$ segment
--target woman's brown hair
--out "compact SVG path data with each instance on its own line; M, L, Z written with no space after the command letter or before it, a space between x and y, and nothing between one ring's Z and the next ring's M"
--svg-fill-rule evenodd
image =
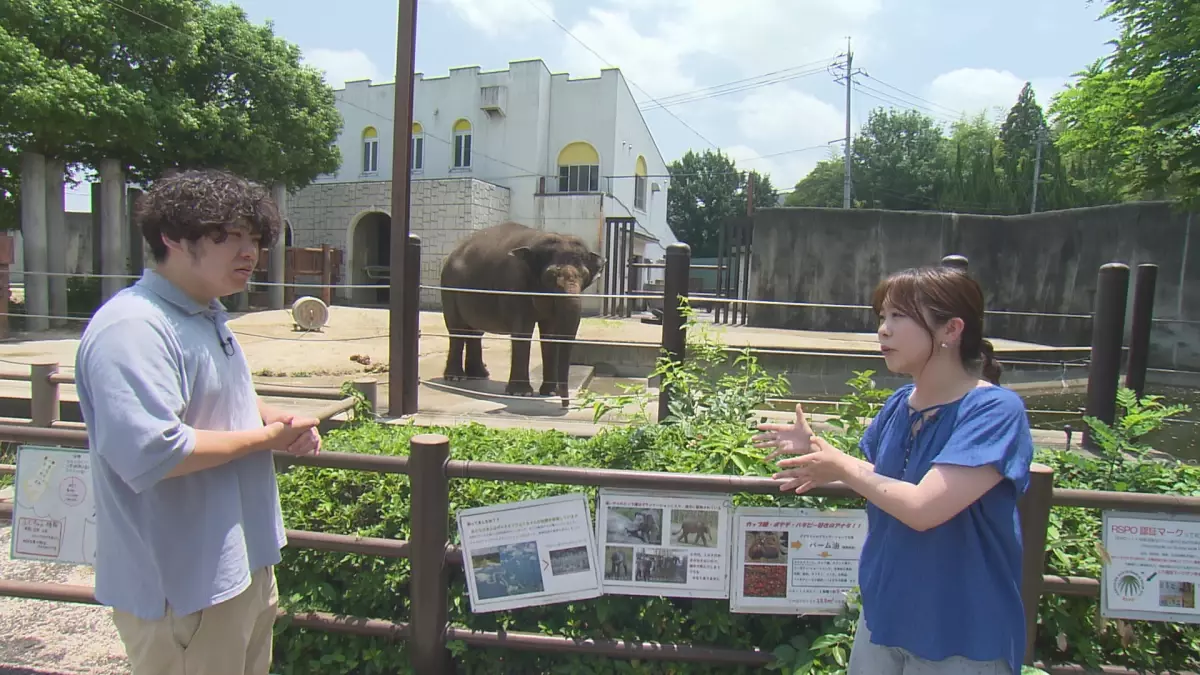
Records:
M962 363L969 369L980 363L983 377L993 384L999 384L1002 369L995 357L993 344L983 337L984 296L980 285L963 270L945 266L932 266L904 270L888 277L876 287L872 300L872 307L878 315L885 305L892 307L917 321L933 339L933 330L926 317L926 310L938 326L957 316L964 324L959 350Z

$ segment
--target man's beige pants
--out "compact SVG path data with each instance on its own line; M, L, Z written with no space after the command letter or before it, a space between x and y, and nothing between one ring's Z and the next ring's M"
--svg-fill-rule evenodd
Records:
M166 615L158 620L147 621L118 610L113 610L113 619L127 652L133 675L268 675L271 659L273 631L278 597L273 567L264 567L253 572L251 585L239 595L219 604L185 616L176 616L168 606Z

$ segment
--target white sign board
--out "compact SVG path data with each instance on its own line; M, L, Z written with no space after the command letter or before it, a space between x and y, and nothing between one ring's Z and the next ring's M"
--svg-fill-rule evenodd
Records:
M1197 588L1200 584L1200 519L1195 516L1106 511L1103 515L1103 545L1109 559L1102 567L1101 613L1105 617L1138 620L1153 620L1186 623L1200 623L1200 610L1197 603Z
M96 536L95 513L90 472L90 458L87 451L27 445L21 445L17 449L11 558L91 565L95 558Z
M859 556L867 534L867 516L865 510L822 511L809 509L739 508L733 513L733 579L731 584L730 607L732 612L779 614L837 614L846 606L846 596L858 583Z
M586 494L578 493L542 499L462 510L456 514L472 611L478 613L594 598L601 595L596 551Z
M630 490L601 489L596 516L597 539L601 544L602 587L605 593L719 599L728 598L731 502L728 495L676 493L647 493Z

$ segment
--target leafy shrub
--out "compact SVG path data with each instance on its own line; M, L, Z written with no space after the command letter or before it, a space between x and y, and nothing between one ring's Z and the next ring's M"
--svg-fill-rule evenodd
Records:
M433 429L377 424L367 414L356 414L353 423L326 438L328 451L407 455L411 436L431 431L449 436L454 458L480 461L690 473L770 475L771 469L750 443L758 406L779 391L779 381L763 372L750 354L742 354L731 362L702 335L689 346L689 366L660 362L657 372L676 397L671 416L661 424L638 423L607 428L593 438L575 438L556 431L498 430L475 424ZM794 617L730 613L727 601L617 596L479 615L471 614L462 567L451 567L449 619L453 625L481 631L519 631L576 637L766 649L778 657L773 669L787 673L844 674L859 609L853 597L847 612L837 617ZM1043 596L1037 646L1040 659L1093 665L1105 663L1162 669L1195 668L1200 662L1200 630L1184 624L1101 622L1094 598ZM288 527L316 531L410 540L408 477L343 470L296 468L280 476L280 491ZM278 574L283 607L408 622L408 562L353 554L286 549ZM1138 439L1179 409L1121 392L1122 416L1111 428L1091 421L1106 450L1096 459L1069 452L1041 452L1037 460L1053 467L1059 487L1195 494L1200 488L1200 469L1175 462L1149 462L1126 454L1139 452ZM275 670L280 673L411 673L405 643L289 628L283 623L277 636ZM751 673L747 668L474 649L451 643L462 673ZM1099 514L1090 510L1055 508L1048 531L1048 570L1052 574L1099 577ZM450 511L582 491L594 505L596 490L586 487L455 480L450 485ZM835 444L854 453L866 423L890 392L875 388L869 372L857 374L833 421ZM862 501L780 495L735 495L734 505L825 508L862 507ZM628 403L649 404L648 392L631 390L618 399L583 398L599 418ZM453 517L450 538L457 541Z

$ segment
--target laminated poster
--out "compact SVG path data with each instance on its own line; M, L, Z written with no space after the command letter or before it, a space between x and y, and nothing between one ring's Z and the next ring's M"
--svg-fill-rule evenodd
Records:
M729 597L730 499L728 495L650 492L610 489L600 489L596 519L597 539L601 544L602 585L605 593L614 594L723 599Z
M462 510L456 514L472 610L475 614L593 598L601 595L596 551L586 494L579 493L541 499Z
M838 614L846 605L846 596L858 583L859 556L867 534L867 515L865 510L820 511L812 509L740 508L733 513L733 579L731 584L730 607L732 612L776 614Z
M1200 623L1200 611L1197 604L1197 587L1200 582L1200 519L1193 515L1181 515L1104 511L1102 542L1108 558L1102 566L1101 616L1112 618L1189 623Z
M96 542L95 512L88 451L28 445L21 445L17 449L11 555L12 559L20 559L90 565L94 563Z

